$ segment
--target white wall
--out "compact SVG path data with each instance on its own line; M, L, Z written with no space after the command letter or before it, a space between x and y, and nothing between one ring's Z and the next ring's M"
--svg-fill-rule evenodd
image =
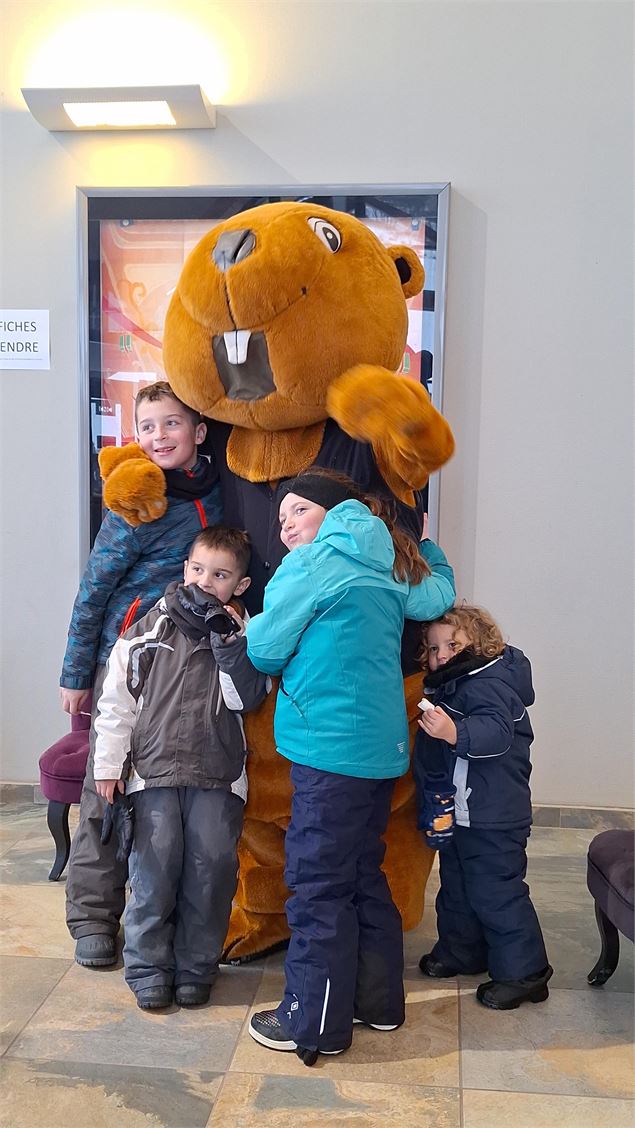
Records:
M67 729L55 690L69 613L79 574L78 513L76 186L235 185L452 181L444 407L457 435L457 455L441 476L441 539L457 569L460 593L488 605L510 637L532 657L537 688L534 799L544 803L629 806L632 802L632 514L630 490L632 248L631 3L401 2L394 0L280 2L120 0L5 0L2 135L2 307L51 309L52 371L0 374L2 401L3 690L2 777L7 781L36 779L38 754ZM166 137L49 135L28 116L19 86L185 78L218 87L221 104L217 130ZM100 51L71 37L101 18ZM193 30L191 57L175 35L179 19ZM137 13L146 13L147 40L131 42ZM199 47L210 74L192 73Z

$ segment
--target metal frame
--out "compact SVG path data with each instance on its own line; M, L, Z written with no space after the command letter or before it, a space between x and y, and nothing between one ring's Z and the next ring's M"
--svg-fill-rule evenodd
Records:
M78 230L77 253L78 289L78 393L77 398L79 415L78 422L79 445L78 452L79 490L79 556L80 576L90 550L90 458L89 321L88 265L88 191L77 189L77 218Z
M126 198L130 199L275 195L292 199L317 196L346 196L371 193L397 195L429 194L437 196L437 256L436 261L432 401L437 410L442 410L443 398L444 346L450 183L433 182L418 184L372 184L340 185L322 184L180 186L145 188L117 188L77 187L78 259L78 373L80 516L79 531L80 565L88 558L90 539L89 477L90 469L89 399L88 262L88 200L92 198ZM439 473L431 477L429 484L428 506L430 535L433 539L437 536L439 524Z

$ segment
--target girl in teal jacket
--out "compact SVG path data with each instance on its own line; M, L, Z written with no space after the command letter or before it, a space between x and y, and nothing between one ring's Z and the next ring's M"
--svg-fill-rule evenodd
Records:
M425 540L420 548L393 525L381 502L363 495L349 478L312 467L287 483L280 507L281 538L290 551L265 590L264 610L247 625L248 655L255 667L266 673L282 675L274 716L277 751L293 762L291 776L295 791L287 836L285 879L293 894L286 906L291 938L285 966L286 990L279 1008L252 1016L249 1033L268 1048L296 1051L308 1065L321 1053L339 1052L350 1045L354 1019L379 1028L395 1029L404 1020L402 925L382 871L383 841L395 780L409 769L408 733L400 655L404 619L429 620L451 607L455 596L452 570L440 548Z

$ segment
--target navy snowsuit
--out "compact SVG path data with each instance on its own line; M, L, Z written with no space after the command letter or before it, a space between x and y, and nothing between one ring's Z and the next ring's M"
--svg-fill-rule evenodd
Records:
M530 750L533 734L526 708L534 702L530 662L520 650L507 645L501 655L493 659L478 657L466 649L426 679L425 693L429 700L445 710L457 726L457 741L455 747L419 731L415 744L413 769L420 797L431 773L444 772L455 783L455 826L453 837L440 851L441 886L436 903L439 939L432 952L433 958L460 973L471 974L488 970L492 979L501 982L521 979L542 971L548 963L540 926L524 880L527 866L526 847L531 825Z

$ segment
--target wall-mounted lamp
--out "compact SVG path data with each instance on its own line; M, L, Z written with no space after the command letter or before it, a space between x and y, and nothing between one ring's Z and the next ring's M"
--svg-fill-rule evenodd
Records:
M214 128L216 124L216 110L208 101L199 85L93 88L38 88L22 89L22 94L31 113L38 122L50 131L184 129Z

